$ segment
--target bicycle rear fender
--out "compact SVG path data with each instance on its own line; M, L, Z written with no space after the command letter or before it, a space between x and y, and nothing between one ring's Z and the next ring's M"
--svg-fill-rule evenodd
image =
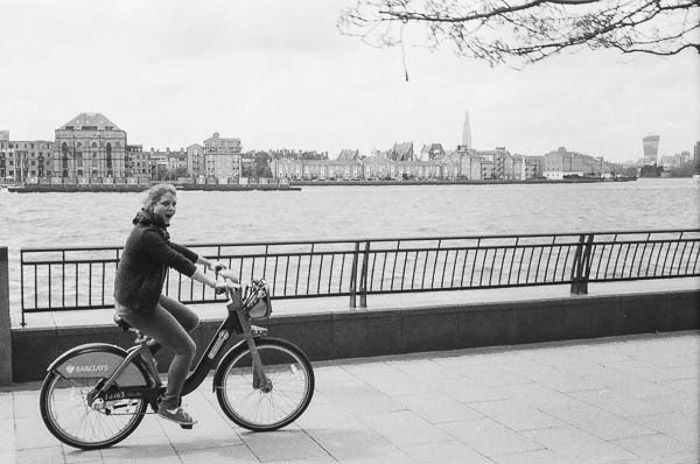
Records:
M54 371L66 379L77 378L106 378L110 377L128 354L125 350L115 345L100 343L90 343L77 346L63 353L47 367L47 371ZM139 359L134 359L119 376L119 386L145 386L147 377L141 365L137 366L133 363L139 363Z

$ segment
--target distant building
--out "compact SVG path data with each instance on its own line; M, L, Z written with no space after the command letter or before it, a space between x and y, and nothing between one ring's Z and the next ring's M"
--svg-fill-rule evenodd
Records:
M517 180L525 180L537 178L543 176L543 169L545 161L543 156L513 155L513 177Z
M302 164L300 161L287 158L275 159L273 158L270 163L270 167L273 178L277 179L298 180L302 179Z
M7 138L0 139L0 182L15 182L15 164L14 145L9 142L9 131L2 131L8 133Z
M126 145L125 174L127 181L134 183L141 179L145 180L150 179L152 175L152 171L149 153L143 151L142 145Z
M514 158L505 147L497 147L493 150L470 150L470 152L481 158L481 179L488 180L488 179L501 180L513 180L517 178L515 174Z
M473 147L471 131L469 112L466 110L465 115L462 137L462 145L467 149L472 149Z
M376 154L372 156L364 158L363 163L363 177L368 180L379 179L379 180L386 179L392 179L396 177L395 163L380 154Z
M457 173L457 177L469 180L482 180L482 157L478 154L476 150L470 149L463 145L459 145L454 153L450 158L453 162L457 163L458 168Z
M650 135L642 138L643 144L643 154L644 152L643 161L643 165L656 165L658 160L658 149L660 138L660 136L656 135Z
M337 161L356 161L360 159L359 150L355 149L342 149L337 158Z
M557 149L544 155L544 170L543 175L550 179L562 179L567 176L592 177L600 177L602 170L602 158L596 158L592 156L568 151L564 146Z
M151 149L149 155L149 159L152 175L155 179L162 180L175 180L181 177L187 177L188 161L188 152L182 148L179 150L172 150L166 147L166 151Z
M10 140L10 134L9 130L0 130L0 142L9 142Z
M10 146L14 148L14 165L10 163L9 168L14 167L14 181L22 183L38 183L40 179L51 175L51 161L54 142L48 141L37 140L35 141L11 141ZM10 174L10 169L8 169L8 177Z
M402 143L395 143L393 147L387 152L389 159L393 161L408 161L413 160L414 156L413 147L413 142L404 142Z
M445 151L440 143L432 143L430 144L425 144L422 148L418 157L419 160L424 161L436 160L441 158L445 156Z
M241 176L241 165L242 149L240 139L232 138L221 138L219 133L215 132L212 136L204 141L205 168L205 175L209 178L216 178L219 182L232 180L239 181Z
M190 176L195 177L205 176L206 172L206 168L204 150L204 146L197 144L193 144L187 147L187 170Z
M52 165L52 173L54 177L75 180L83 178L89 178L93 181L125 177L125 169L127 138L126 132L122 130L100 113L82 113L55 130L55 139Z

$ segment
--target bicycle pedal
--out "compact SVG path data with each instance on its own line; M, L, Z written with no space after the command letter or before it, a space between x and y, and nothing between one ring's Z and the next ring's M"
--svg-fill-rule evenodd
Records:
M184 429L189 430L193 428L193 424L179 424L182 429Z

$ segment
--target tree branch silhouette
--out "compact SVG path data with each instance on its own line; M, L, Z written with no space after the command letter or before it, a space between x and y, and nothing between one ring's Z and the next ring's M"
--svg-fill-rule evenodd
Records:
M540 61L566 51L610 49L626 53L642 53L663 56L676 55L688 49L700 54L700 35L698 28L700 17L700 0L356 0L355 5L342 11L337 25L343 34L357 36L370 45L380 47L403 45L402 28L407 25L418 25L426 34L423 44L433 49L449 46L458 56L483 60L492 65L511 63L522 66Z

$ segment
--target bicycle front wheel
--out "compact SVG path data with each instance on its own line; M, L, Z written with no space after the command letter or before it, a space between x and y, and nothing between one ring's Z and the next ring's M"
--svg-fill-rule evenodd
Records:
M256 385L253 373L251 352L245 344L225 355L215 379L218 402L227 416L239 426L255 431L271 431L286 426L298 418L309 405L314 391L314 375L312 367L306 355L294 345L281 339L268 338L256 340L256 345L262 362L264 373L271 382L271 388L261 388Z
M40 408L43 421L51 433L62 442L71 446L87 450L105 448L121 441L133 432L143 419L147 405L144 399L122 399L111 401L98 401L90 405L87 401L87 395L101 379L92 376L86 377L73 376L67 377L56 371L50 371L42 384L40 396ZM142 375L134 365L129 370ZM105 353L105 356L114 356L114 353ZM91 353L96 356L102 353Z

